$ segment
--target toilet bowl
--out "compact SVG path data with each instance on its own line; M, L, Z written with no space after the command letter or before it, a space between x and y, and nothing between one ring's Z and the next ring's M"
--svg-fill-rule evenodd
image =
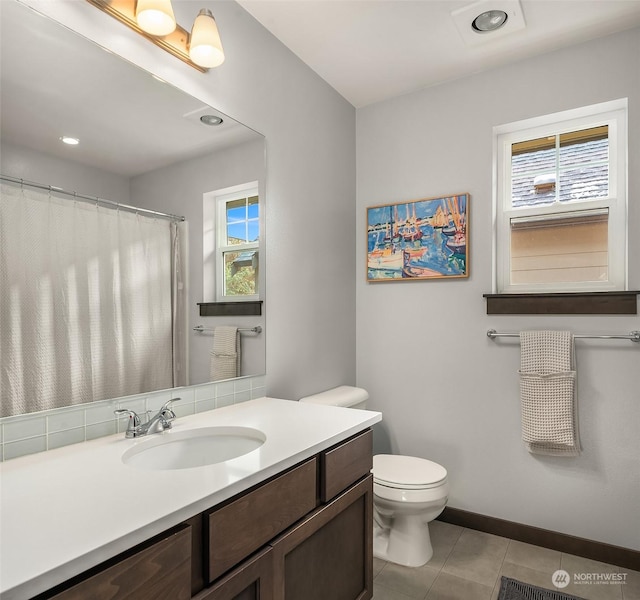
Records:
M433 552L428 525L444 510L448 498L449 488L446 469L437 463L422 458L407 456L382 454L373 456L374 526L373 552L375 556L384 560L411 567L423 566L432 558Z
M437 463L418 457L384 454L373 456L374 525L373 555L378 558L409 567L422 566L430 560L433 554L428 525L433 520L442 512L447 503L449 488L446 469ZM341 386L324 392L301 398L299 402L304 402L361 409L365 408L368 397L366 390L349 386Z

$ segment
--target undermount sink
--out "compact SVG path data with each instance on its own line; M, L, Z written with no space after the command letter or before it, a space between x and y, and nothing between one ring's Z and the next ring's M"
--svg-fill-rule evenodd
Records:
M175 431L169 430L161 434L154 434L126 451L122 456L122 461L129 466L149 470L167 470L184 469L205 466L227 461L245 455L263 445L267 437L261 431L246 427L219 426L194 429L183 431Z

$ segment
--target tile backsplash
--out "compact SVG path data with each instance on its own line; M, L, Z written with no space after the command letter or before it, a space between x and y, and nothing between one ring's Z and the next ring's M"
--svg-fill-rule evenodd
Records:
M265 376L253 376L226 381L183 387L112 399L29 414L0 418L0 457L2 461L126 431L128 417L115 417L113 410L121 408L128 408L143 416L146 411L156 412L167 400L178 399L171 407L178 417L194 414L265 396Z

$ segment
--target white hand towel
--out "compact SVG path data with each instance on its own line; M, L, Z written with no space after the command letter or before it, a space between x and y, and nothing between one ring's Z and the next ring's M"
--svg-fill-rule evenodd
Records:
M563 456L575 456L581 452L578 432L576 378L574 358L574 343L572 333L564 331L526 331L520 333L521 352L520 389L522 416L522 437L530 453Z
M214 328L214 338L211 352L210 375L210 381L216 381L233 378L240 375L240 334L237 327L225 326L219 326Z

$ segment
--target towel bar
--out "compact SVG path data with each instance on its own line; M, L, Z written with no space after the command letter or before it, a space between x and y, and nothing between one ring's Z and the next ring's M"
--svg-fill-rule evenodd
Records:
M629 340L633 342L640 343L640 331L632 331L629 335L617 334L606 335L588 334L578 334L574 335L574 338L578 339L620 339ZM514 332L509 333L503 332L500 333L493 329L489 329L486 334L490 339L494 339L498 337L519 337L521 334Z
M262 333L262 326L256 326L251 328L238 328L238 331L243 332L249 332L258 334ZM199 325L195 327L194 326L193 331L199 332L210 331L214 331L214 328L209 328Z

